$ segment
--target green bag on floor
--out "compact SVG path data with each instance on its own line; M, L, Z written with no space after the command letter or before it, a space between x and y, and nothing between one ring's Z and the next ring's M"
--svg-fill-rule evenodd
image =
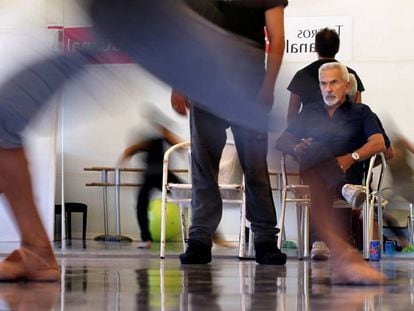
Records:
M282 243L281 247L287 249L297 249L297 246L295 242L286 240L283 240Z
M411 244L407 246L402 249L402 253L403 252L407 253L414 252L414 244Z

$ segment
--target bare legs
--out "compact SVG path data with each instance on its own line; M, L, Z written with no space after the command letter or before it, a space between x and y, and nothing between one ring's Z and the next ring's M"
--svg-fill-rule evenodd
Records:
M333 204L331 195L325 184L318 174L312 170L302 172L304 183L310 185L311 189L312 207L312 226L319 238L323 238L329 245L331 252L331 281L335 284L380 284L384 282L385 276L380 272L374 269L367 263L364 260L357 250L349 244L344 236L344 232L332 219L332 214Z
M0 263L0 280L34 279L43 280L42 273L45 280L50 281L57 279L59 275L56 261L47 235L34 201L30 175L26 156L23 149L0 149L0 191L3 192L10 204L12 213L15 219L22 241L22 248L16 252L19 254L12 253L5 261Z

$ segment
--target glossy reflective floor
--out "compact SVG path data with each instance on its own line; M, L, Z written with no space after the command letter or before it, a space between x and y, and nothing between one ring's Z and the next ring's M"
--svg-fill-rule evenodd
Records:
M177 255L181 252L179 244L168 246L166 260L160 260L158 256L158 244L151 250L138 250L135 243L103 243L88 241L84 244L74 240L71 246L54 245L62 271L62 284L50 283L0 283L0 310L224 310L337 310L414 310L414 259L407 256L384 257L380 262L371 263L377 268L383 270L389 278L389 282L384 286L330 286L329 281L329 264L324 262L299 261L292 255L284 267L258 265L253 261L240 261L236 258L237 250L214 247L213 251L214 261L208 265L198 265L180 266ZM4 257L8 252L18 246L12 243L0 243L0 256Z

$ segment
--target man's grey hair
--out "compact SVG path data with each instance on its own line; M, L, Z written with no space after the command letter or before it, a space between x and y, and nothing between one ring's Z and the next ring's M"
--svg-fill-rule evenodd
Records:
M338 62L328 62L330 63L326 63L320 66L319 71L319 79L320 81L321 72L325 70L334 69L339 69L341 73L342 79L347 82L349 82L349 74L346 66Z

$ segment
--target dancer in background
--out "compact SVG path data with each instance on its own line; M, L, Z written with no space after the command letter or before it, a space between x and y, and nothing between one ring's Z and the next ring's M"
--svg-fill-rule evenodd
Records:
M172 146L183 141L170 130L171 126L171 121L157 123L153 122L152 126L155 130L153 135L148 135L151 137L142 138L124 150L119 161L118 166L123 167L128 159L139 153L144 153L145 170L142 184L138 192L136 210L138 223L140 228L141 240L137 247L150 249L153 241L149 227L148 210L151 192L155 189L162 190L163 162L164 154L168 146ZM182 183L181 179L169 170L168 180L173 183ZM159 119L167 120L160 110L156 110L156 115L148 116L148 120Z

